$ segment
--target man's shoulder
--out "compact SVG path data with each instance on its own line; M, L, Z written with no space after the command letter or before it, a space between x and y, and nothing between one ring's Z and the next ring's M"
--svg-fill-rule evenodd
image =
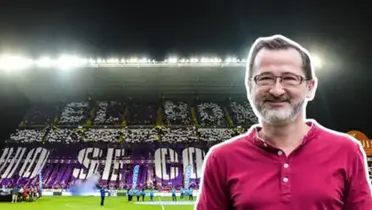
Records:
M248 148L250 144L251 146L250 141L252 137L252 133L251 128L248 132L241 134L225 141L221 143L215 145L210 148L210 153L212 153L215 155L221 155L230 154L235 151L244 147L248 149Z
M359 141L350 135L348 134L333 130L325 127L318 124L318 126L321 132L320 133L319 137L323 142L324 143L329 145L333 147L338 147L340 148L354 150L362 146L360 141Z

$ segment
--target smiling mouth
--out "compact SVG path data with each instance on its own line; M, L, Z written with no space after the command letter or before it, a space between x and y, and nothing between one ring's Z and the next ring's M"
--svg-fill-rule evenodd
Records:
M288 101L272 101L266 100L265 103L288 103Z
M274 106L282 106L289 103L288 101L268 101L264 102Z

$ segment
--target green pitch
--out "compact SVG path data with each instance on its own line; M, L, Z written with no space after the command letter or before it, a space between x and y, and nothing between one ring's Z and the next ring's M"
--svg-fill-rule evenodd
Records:
M188 199L181 200L177 196L178 202L172 202L170 197L154 197L154 202L157 202L151 204L148 197L145 198L145 202L137 202L128 203L127 197L106 197L105 202L105 206L103 207L100 206L100 197L44 197L39 200L31 203L18 203L14 204L10 203L0 203L0 209L9 210L105 210L103 209L110 210L194 210L194 204L188 204Z

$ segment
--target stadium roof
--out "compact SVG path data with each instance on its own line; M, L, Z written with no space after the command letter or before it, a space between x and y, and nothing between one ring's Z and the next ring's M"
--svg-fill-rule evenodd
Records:
M31 101L38 102L55 102L77 100L85 100L89 95L97 98L107 100L127 96L133 96L140 98L152 100L163 94L171 98L190 98L190 95L196 94L202 99L222 99L231 96L235 98L244 98L246 94L244 85L245 63L235 64L230 65L214 64L207 64L179 65L179 64L136 66L93 66L76 69L65 70L50 68L34 68L20 71L4 72L5 76L1 78L10 79Z

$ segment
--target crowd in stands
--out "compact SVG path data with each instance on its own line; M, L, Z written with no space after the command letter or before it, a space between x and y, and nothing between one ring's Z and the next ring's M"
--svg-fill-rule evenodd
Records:
M45 125L51 122L51 119L55 119L57 124L61 126L66 125L84 125L89 119L95 125L121 125L124 120L129 125L151 125L155 124L159 115L159 109L160 107L162 118L162 122L167 125L183 125L187 126L194 125L196 120L201 127L230 127L232 122L229 122L227 115L229 115L235 126L242 125L249 127L252 123L256 123L257 120L247 101L238 102L234 101L214 102L198 102L190 103L179 101L166 100L159 103L140 102L98 101L93 101L89 100L84 102L71 102L66 104L52 105L48 104L44 105L36 105L32 106L25 116L22 125Z
M94 120L94 124L99 125L109 125L120 124L120 122L124 119L125 109L125 104L115 101L110 101L108 102L98 102L97 105L97 111L96 116Z
M87 102L71 102L66 105L60 117L59 124L66 125L76 125L82 122L82 120L86 117L88 112L89 112L89 103Z
M161 141L164 142L172 143L189 142L194 142L198 139L197 136L197 132L195 128L191 128L185 127L187 128L174 128L176 129L170 128L166 128L161 130L162 134L161 137Z
M50 129L48 134L46 137L46 142L55 143L63 142L68 143L83 141L83 135L82 131L78 130L63 128L58 128L56 129Z
M123 138L126 143L132 143L151 142L155 141L157 138L157 133L155 129L133 129L129 130L126 130L129 132L125 132Z
M94 101L90 99L84 102L72 102L62 105L36 105L31 107L20 127L9 139L13 142L62 142L66 143L81 142L141 143L158 141L172 143L201 141L214 142L222 141L230 138L244 131L236 128L242 127L247 128L258 121L257 120L247 101L239 102L228 100L221 102L206 102L196 101L192 103L181 101L164 100L159 103L155 103L132 101ZM41 126L36 129L35 125ZM29 125L34 126L30 129Z
M181 102L166 101L164 104L164 115L166 119L166 123L169 125L191 125L191 121L192 117L191 118L190 108L187 103Z
M27 129L25 130L21 129L17 129L15 133L11 134L10 139L13 141L20 143L28 143L37 142L41 142L46 131L45 129L40 130L34 129Z
M91 129L86 132L85 133L85 137L86 137L84 141L97 142L118 142L121 133L121 129Z
M237 134L238 133L233 131L235 130L229 129L220 128L214 129L202 128L198 130L200 134L200 140L205 141L218 142L222 140L227 140L231 138Z
M198 112L199 116L200 124L203 127L225 127L227 126L224 112L221 107L217 104L216 103L208 102L209 103L204 103L198 104L197 109L198 107Z
M216 143L220 141L227 140L239 133L234 130L227 128L195 128L189 127L177 128L173 128L157 127L159 128L145 129L127 129L123 128L113 129L80 129L56 128L41 130L29 129L17 130L16 133L12 134L8 142L11 143L30 143L34 142L63 143L82 143L86 142L99 143L141 143L152 142L175 143L190 143L199 141L212 142Z
M51 122L56 115L57 115L59 110L59 106L55 104L34 104L36 105L32 105L24 117L24 121L23 122L24 124L33 125L45 125Z
M238 124L242 125L251 124L255 124L258 120L251 107L247 100L241 103L238 103L234 101L231 103L230 104L230 109L235 122Z
M138 103L134 102L129 105L128 109L129 109L127 118L128 122L128 124L133 125L151 125L155 123L157 116L157 105L154 103Z

